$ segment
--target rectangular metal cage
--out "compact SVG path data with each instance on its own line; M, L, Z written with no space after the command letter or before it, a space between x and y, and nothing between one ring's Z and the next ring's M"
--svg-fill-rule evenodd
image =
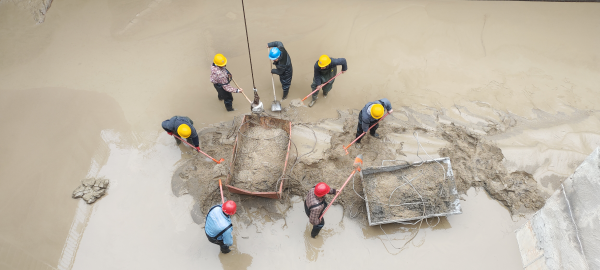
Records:
M429 160L422 162L416 162L412 164L407 164L391 166L383 166L366 168L362 172L363 194L364 192L365 197L368 220L370 226L392 223L398 223L428 218L445 216L457 214L461 214L462 213L459 196L457 191L450 160L448 157ZM375 181L373 177L368 177L380 173L389 172L401 174L403 170L415 165L429 163L433 163L435 162L439 162L447 165L446 179L452 198L449 204L448 211L439 213L435 213L407 218L395 219L390 219L377 222L372 222L371 213L369 206L369 200L366 187L369 181Z
M286 173L290 152L292 123L289 121L266 116L250 115L245 115L237 134L233 146L232 157L229 171L225 185L229 191L232 193L256 196L275 199L281 198L282 191ZM284 130L288 134L289 138L287 152L285 156L285 161L280 183L278 189L271 192L257 192L246 190L241 188L235 187L235 183L232 183L235 170L240 168L235 168L237 148L244 143L244 138L239 134L245 132L248 128L259 125L265 128L279 128Z

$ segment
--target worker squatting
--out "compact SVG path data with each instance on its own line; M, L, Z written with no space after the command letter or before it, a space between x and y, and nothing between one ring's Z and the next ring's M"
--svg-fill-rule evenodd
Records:
M210 242L220 246L221 252L226 253L231 252L229 247L233 244L231 216L235 214L238 205L233 201L229 200L221 204L212 206L206 215L205 232L207 237ZM323 90L323 95L325 99L332 88L336 76L347 71L347 61L343 58L331 58L326 55L322 55L315 64L313 81L311 85L312 93L312 101L308 106L312 107L317 101L319 90ZM376 131L379 125L379 121L389 114L393 112L392 105L388 99L383 98L378 100L366 103L358 115L358 120L355 143L356 147L360 148L362 138L367 132L376 139L381 137ZM325 195L337 193L336 189L330 188L325 182L320 182L308 191L304 202L305 212L312 226L311 237L315 238L326 223L322 216L328 205ZM243 89L234 87L229 84L234 80L232 74L226 69L227 59L221 54L216 54L211 67L211 73L210 80L213 84L218 94L218 99L224 101L227 111L232 111L233 93L243 93ZM268 43L269 52L268 56L276 68L271 70L271 73L279 75L283 90L283 99L287 98L291 84L293 71L290 55L280 40ZM178 146L183 140L200 152L198 134L193 125L193 121L189 117L181 116L174 116L162 122L162 128L170 135L174 136ZM337 74L337 69L339 65L343 66L341 72Z

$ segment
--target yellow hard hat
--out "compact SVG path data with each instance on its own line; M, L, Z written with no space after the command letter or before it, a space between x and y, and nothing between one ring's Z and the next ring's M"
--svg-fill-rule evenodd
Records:
M371 108L371 116L376 119L380 119L383 116L384 112L384 107L380 104L373 104Z
M222 67L226 65L227 64L227 60L225 56L221 54L216 54L214 58L214 64L220 67Z
M177 132L182 138L186 138L190 137L191 133L191 131L190 127L186 124L182 124L178 127Z
M319 57L318 66L320 67L324 67L328 66L331 62L331 59L326 55L322 55Z

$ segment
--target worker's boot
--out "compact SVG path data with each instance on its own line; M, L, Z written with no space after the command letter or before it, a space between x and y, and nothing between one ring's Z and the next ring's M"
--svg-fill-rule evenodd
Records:
M360 142L356 142L355 145L356 148L359 149L361 148L361 143Z
M175 140L177 145L180 145L181 143L181 142L178 138L174 137Z
M372 133L374 134L369 134L372 136L378 139L380 138L380 135L377 133Z
M316 98L314 99L310 102L309 107L311 107L315 104L317 99Z
M221 246L221 252L225 254L229 253L230 251L231 253L231 249L227 246Z
M316 238L316 237L319 233L322 228L323 228L324 224L322 221L323 225L314 225L312 230L311 232L311 236L312 238Z
M284 92L283 95L282 100L286 100L288 95L288 92Z

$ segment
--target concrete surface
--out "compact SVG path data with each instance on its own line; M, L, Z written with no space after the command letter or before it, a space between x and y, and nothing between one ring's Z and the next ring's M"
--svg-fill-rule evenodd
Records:
M517 238L524 268L529 270L538 269L600 269L600 148L596 148L591 155L587 157L571 176L564 181L559 189L547 200L546 205L531 218L523 227L516 231Z

